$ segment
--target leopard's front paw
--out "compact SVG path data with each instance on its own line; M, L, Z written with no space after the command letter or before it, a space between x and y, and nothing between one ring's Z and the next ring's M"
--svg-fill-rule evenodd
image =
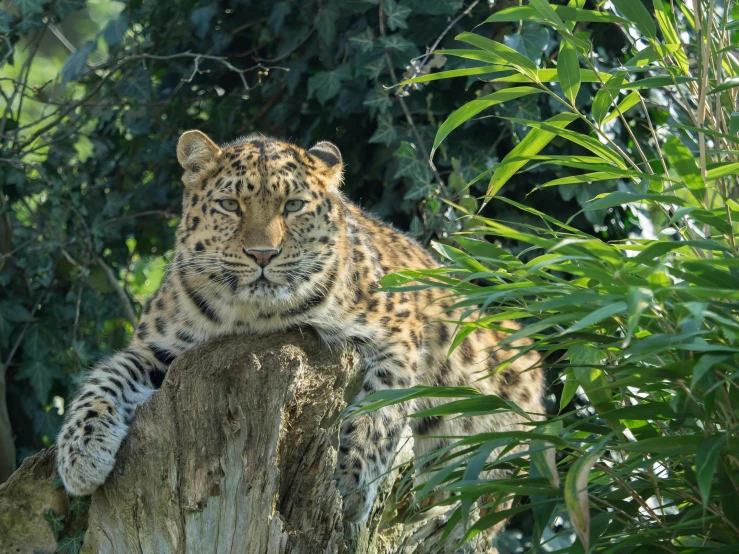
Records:
M80 496L92 494L98 487L102 485L114 467L116 454L126 433L126 428L122 424L114 422L112 417L102 417L94 410L85 410L84 414L72 414L61 430L57 444L57 467L65 487L70 494Z

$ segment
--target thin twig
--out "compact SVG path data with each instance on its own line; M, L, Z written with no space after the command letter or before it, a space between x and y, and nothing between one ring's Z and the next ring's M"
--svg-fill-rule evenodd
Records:
M409 125L417 142L423 156L428 162L429 166L433 173L440 192L445 192L445 186L441 177L431 159L429 153L421 136L415 124L402 95L396 95ZM398 81L389 51L385 49L384 55L393 85L397 85ZM380 33L382 37L386 36L383 7L383 1L379 0L379 21Z
M146 211L130 214L109 219L101 223L96 227L101 228L121 221L154 215L158 215L170 219L180 218L181 217L177 214L163 210L150 210Z
M445 36L462 18L468 15L476 6L480 0L474 0L461 14L451 21L449 25L442 31L424 57L414 70L410 78L415 78L420 73L427 62Z
M124 290L119 283L115 274L111 268L103 261L101 257L97 256L96 261L105 272L110 284L114 288L118 295L127 318L132 325L136 326L136 319L134 311Z

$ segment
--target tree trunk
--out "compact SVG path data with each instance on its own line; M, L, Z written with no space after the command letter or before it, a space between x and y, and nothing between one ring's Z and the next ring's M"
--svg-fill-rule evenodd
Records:
M7 407L6 394L6 384L5 369L0 362L0 485L8 479L15 469L15 461L16 453L10 421Z
M446 513L439 513L407 523L396 522L382 509L398 473L389 474L368 524L343 524L341 513L341 498L332 480L337 461L339 419L348 402L359 388L361 375L360 359L352 348L331 350L321 346L313 334L295 332L271 337L223 339L197 347L175 360L160 391L138 411L128 436L119 453L117 466L105 486L93 495L83 553L123 553L314 554L418 554L437 552L436 545L444 526ZM24 464L0 491L0 552L14 552L4 538L17 522L3 528L3 521L27 492L16 484L23 481L27 490L34 484L60 495ZM41 497L32 519L48 531L48 524L37 516L48 509L51 499ZM36 463L48 468L53 456L49 452L38 454ZM13 547L29 553L45 549L31 543ZM473 549L472 544L457 552L489 552L482 543ZM409 442L398 455L407 459ZM66 509L55 496L56 509ZM452 546L439 552L455 552Z

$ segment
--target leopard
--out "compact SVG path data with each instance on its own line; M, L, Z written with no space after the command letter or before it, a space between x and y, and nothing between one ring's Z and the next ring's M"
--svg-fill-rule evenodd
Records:
M175 153L182 169L183 201L172 258L162 283L144 307L128 346L97 363L88 373L67 409L57 440L58 471L66 489L73 496L89 495L104 483L114 467L118 451L136 412L162 385L171 364L182 352L223 335L250 337L297 328L312 328L327 346L353 344L362 359L361 389L340 425L335 482L343 500L343 518L349 522L366 522L376 498L380 477L391 470L403 435L409 427L414 437L413 454L418 461L470 434L525 429L523 419L513 410L472 417L409 417L414 413L440 405L440 398L422 398L369 411L352 412L371 394L386 390L420 387L473 387L483 394L496 395L533 414L543 413L541 363L534 351L522 354L498 347L507 333L479 326L449 352L461 314L443 290L429 286L389 292L379 281L391 272L440 268L440 263L418 242L359 207L343 194L344 166L339 147L323 140L308 149L263 135L253 135L220 146L200 130L189 130L180 136Z

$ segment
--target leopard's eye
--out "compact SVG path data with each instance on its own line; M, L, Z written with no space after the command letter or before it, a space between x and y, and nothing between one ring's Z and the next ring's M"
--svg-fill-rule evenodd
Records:
M228 212L237 212L239 209L239 204L236 200L230 199L226 199L218 201L221 207Z
M299 210L304 206L305 202L302 200L289 200L285 205L285 212L295 212Z

